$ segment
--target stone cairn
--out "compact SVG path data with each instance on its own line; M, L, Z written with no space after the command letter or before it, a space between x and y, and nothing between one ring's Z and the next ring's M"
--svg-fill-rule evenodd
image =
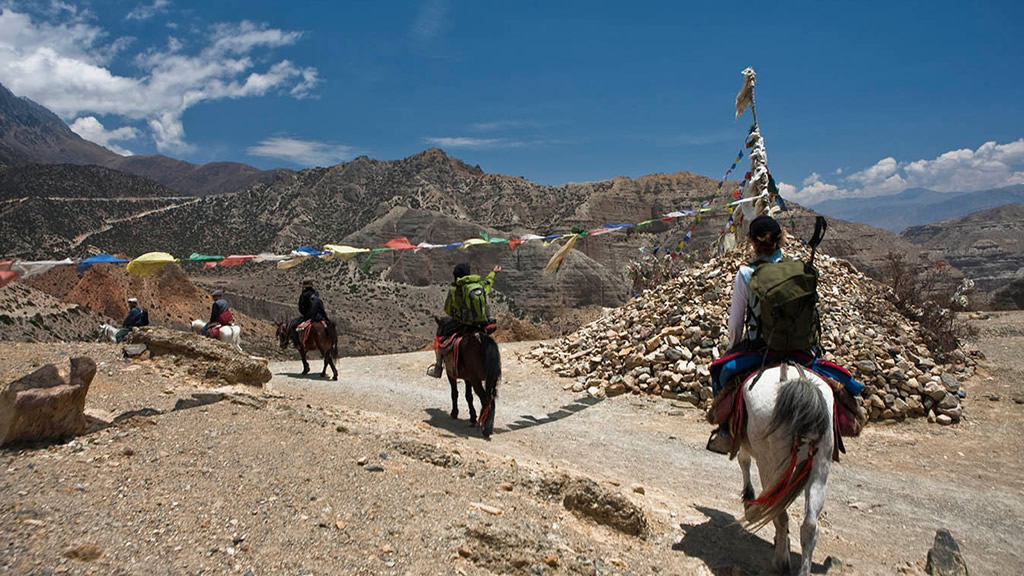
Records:
M685 270L677 277L647 292L560 340L535 347L529 355L559 375L577 379L568 388L598 397L627 393L648 394L686 401L705 409L712 398L709 365L726 350L728 338L726 326L735 273L750 255L737 249ZM861 402L871 421L927 416L929 421L947 424L959 421L962 413L961 399L967 396L957 379L973 373L974 361L958 348L938 362L926 345L919 326L895 309L891 289L859 273L850 262L818 253L814 262L820 274L818 287L824 358L848 369L865 387ZM810 251L793 241L786 248L787 255L807 260Z

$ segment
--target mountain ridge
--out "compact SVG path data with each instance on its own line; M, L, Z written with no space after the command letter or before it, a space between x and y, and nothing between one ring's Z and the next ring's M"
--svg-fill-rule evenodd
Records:
M911 188L896 194L863 198L844 198L827 200L810 207L823 214L868 224L885 229L897 234L909 227L933 223L1008 204L1024 202L1024 183L994 189L971 192L938 192L922 188Z
M223 193L244 189L255 183L272 181L279 170L261 170L245 164L233 162L216 162L198 165L161 155L123 156L79 136L56 114L30 99L17 96L0 83L0 167L33 164L62 164L97 165L148 178L179 193L198 196Z

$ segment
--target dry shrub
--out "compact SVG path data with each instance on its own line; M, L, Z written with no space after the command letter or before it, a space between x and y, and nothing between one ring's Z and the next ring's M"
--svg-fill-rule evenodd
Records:
M962 341L977 336L977 329L960 319L957 313L967 310L971 304L970 296L974 289L974 282L966 278L957 285L951 278L951 269L944 261L938 261L935 265L916 270L906 262L903 255L890 252L886 258L885 270L887 281L893 292L895 305L907 317L920 325L922 334L932 352L941 356L958 348Z

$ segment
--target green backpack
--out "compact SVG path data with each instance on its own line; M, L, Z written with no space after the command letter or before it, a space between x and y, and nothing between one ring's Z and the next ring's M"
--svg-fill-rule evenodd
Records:
M804 350L819 344L820 330L820 319L817 307L817 289L818 273L812 264L790 259L785 259L777 263L766 262L758 263L750 279L749 288L760 303L760 316L757 320L758 333L772 351L782 352Z
M486 293L478 275L470 275L459 279L458 286L462 295L462 304L461 317L457 319L464 324L476 324L489 322L489 312Z

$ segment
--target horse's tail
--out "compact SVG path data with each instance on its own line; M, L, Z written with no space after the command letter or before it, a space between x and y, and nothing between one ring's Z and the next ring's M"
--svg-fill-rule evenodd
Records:
M793 449L775 464L776 469L784 471L773 486L764 489L758 498L747 502L745 521L749 528L757 529L772 521L785 510L806 487L811 478L811 470L820 441L829 432L830 414L826 401L817 385L806 376L782 383L777 398L772 420L767 433L770 434L780 429L787 431ZM804 461L797 462L801 446L805 441L809 447ZM788 466L785 459L789 459Z
M492 399L497 397L497 387L501 377L501 361L499 348L496 342L491 338L487 336L481 336L481 343L483 348L484 370L485 383L487 392Z

